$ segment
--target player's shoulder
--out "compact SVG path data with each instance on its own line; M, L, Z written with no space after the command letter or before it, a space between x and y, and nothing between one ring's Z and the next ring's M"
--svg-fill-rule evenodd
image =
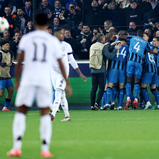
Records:
M62 45L66 47L71 47L71 46L68 42L62 41Z

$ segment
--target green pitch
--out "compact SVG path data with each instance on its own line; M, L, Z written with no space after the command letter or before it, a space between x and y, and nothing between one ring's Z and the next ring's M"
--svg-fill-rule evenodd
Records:
M55 154L55 159L159 159L159 111L148 111L140 110L132 111L134 110L126 111L81 111L70 111L72 121L68 122L61 122L60 120L64 118L63 112L57 113L57 115L54 122L52 122L53 126L53 130L52 141L50 147L50 151ZM27 127L25 135L23 139L22 155L21 159L40 159L40 149L39 120L39 111L32 111L28 113L27 120ZM13 117L15 112L0 112L0 159L7 159L5 154L12 146L12 127Z

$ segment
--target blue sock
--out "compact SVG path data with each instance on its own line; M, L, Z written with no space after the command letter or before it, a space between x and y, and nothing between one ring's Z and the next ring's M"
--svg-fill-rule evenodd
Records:
M148 92L147 91L144 87L142 90L141 88L141 92L143 97L145 101L146 102L150 101Z
M129 83L126 83L126 96L129 97L131 96L131 83L127 82Z
M135 98L134 98L132 90L130 96L131 101L134 101Z
M140 89L140 86L137 82L137 85L136 83L134 88L135 94L135 98L139 99L138 98Z
M116 87L114 87L116 86L112 87L111 99L111 103L115 101L115 99L117 91Z
M54 103L55 97L55 89L53 92L53 102L51 103Z
M120 92L121 91L117 90L116 95L117 100L119 103L119 98Z
M11 99L6 98L5 100L4 107L7 108L10 103Z
M151 91L155 97L157 104L158 106L159 104L159 92L155 89L151 89Z
M106 90L103 94L102 101L102 108L105 104L105 98Z
M107 96L107 89L104 95L105 103L103 104L106 104Z
M107 91L106 104L109 104L109 99L111 95L111 91L112 91L110 87L108 87L106 93Z
M140 92L140 103L144 103L144 98L141 91Z
M125 89L120 89L119 94L119 95L118 108L120 106L122 106L123 101L125 93Z

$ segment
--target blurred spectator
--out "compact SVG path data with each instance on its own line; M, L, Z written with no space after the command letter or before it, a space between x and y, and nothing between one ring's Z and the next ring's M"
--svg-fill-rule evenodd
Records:
M26 34L34 30L33 23L32 19L28 19L27 21L27 25L23 32L23 34Z
M47 31L48 33L52 34L52 27L50 26L48 26Z
M110 43L114 42L116 38L115 37L112 33L107 33L109 34L106 34L105 38L106 42L105 40L106 43Z
M104 28L103 32L105 36L109 31L109 30L112 26L113 24L111 20L108 20L104 22Z
M75 7L77 6L76 0L64 0L66 5L66 9L70 10L69 9L69 4L72 3L76 6Z
M130 22L129 25L128 31L129 35L133 35L137 33L137 27L135 23L136 22Z
M54 30L60 26L60 22L58 17L55 17L53 20L52 32L54 32Z
M130 0L116 0L116 1L119 5L120 8L125 9L123 8L128 8L130 5Z
M63 7L62 9L61 2L60 0L55 0L54 5L53 13L53 17L59 17L59 14L62 13L64 14L65 9Z
M54 7L55 0L49 0L49 3L51 7ZM65 7L65 3L64 0L60 0L63 7L64 5Z
M32 4L31 0L25 0L25 12L28 16L28 17L32 18L33 11L32 10Z
M134 21L132 22L135 22L136 25L140 27L138 28L142 28L143 22L143 14L144 14L141 6L139 5L138 4L136 0L131 0L131 2L130 7L125 9L126 13L125 12L126 18L126 24L127 26L130 22Z
M74 3L70 3L69 6L69 12L67 16L66 18L65 16L66 19L71 20L72 25L71 26L74 30L75 26L77 27L79 24L81 20L82 15L81 11L77 10L76 11L76 7Z
M52 17L52 8L49 4L48 0L42 0L41 5L39 9L40 10L41 10L47 13L49 19L53 18Z
M98 3L97 0L93 0L91 4L91 7L87 7L87 9L85 13L84 22L85 23L87 23L90 27L94 27L97 26L102 25L102 20L100 14L101 16L101 10L99 6L98 7Z
M146 32L149 38L149 40L147 41L151 42L153 38L153 34L150 26L146 26L148 27L143 31Z
M14 19L14 28L17 28L23 32L26 26L25 25L28 18L28 16L26 14L25 15L23 10L22 7L18 7L20 8L17 8L17 15Z
M150 1L149 3L149 0L140 0L142 1L138 1L139 5L141 6L144 13L149 11L153 9L152 8Z
M151 5L153 10L156 6L157 4L157 1L153 0L149 0L149 1Z
M92 31L93 32L92 43L98 42L96 40L96 36L99 32L98 28L93 28Z
M9 0L0 0L0 16L4 16L5 14L4 13L4 9L6 5L7 7L10 1L11 0Z
M92 36L91 31L89 25L83 25L83 27L82 31L78 37L76 39L78 47L80 51L79 58L82 59L89 59L89 50L92 43L91 38L92 40Z
M16 31L14 35L14 39L11 43L10 41L10 52L11 52L13 56L13 60L16 60L17 58L17 51L20 38L21 38L20 33L19 31Z
M74 28L71 33L72 33L72 36L75 40L76 36L78 36L82 30L83 26L83 22L80 22L77 28L75 26L75 30Z
M3 33L3 36L2 41L3 39L8 41L10 42L12 39L10 37L10 32L8 30Z
M103 7L106 2L104 1L106 0L98 0L98 3L101 8Z
M159 37L159 31L156 31L155 33L155 37Z
M125 25L125 23L124 15L122 14L124 14L123 10L119 8L118 7L115 2L116 1L112 0L108 6L108 8L106 12L107 13L107 17L106 18L112 21L114 27L115 27L119 30L122 28L120 27Z
M19 7L23 7L23 0L10 0L10 3L9 4L13 10L15 10Z
M77 43L73 37L72 39L71 32L69 29L65 29L65 36L64 41L68 42L71 46L73 50L74 54L73 54L76 59L79 59L78 55L79 53L78 46L77 48Z

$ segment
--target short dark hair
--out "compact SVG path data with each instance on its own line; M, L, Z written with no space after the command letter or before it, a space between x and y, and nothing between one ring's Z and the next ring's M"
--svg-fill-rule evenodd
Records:
M44 26L48 24L48 17L46 13L42 11L40 11L36 13L35 18L35 23L40 26Z
M54 30L54 34L57 32L61 31L61 30L65 28L61 27L58 27Z
M4 39L2 41L1 39L0 45L1 47L7 43L9 43L9 41Z
M144 34L143 29L142 31L141 29L137 31L137 36L138 36L142 38L143 36L143 32Z
M32 4L32 0L25 0L25 2L31 2Z
M97 33L96 37L97 41L97 42L101 42L102 39L104 35L103 33Z

